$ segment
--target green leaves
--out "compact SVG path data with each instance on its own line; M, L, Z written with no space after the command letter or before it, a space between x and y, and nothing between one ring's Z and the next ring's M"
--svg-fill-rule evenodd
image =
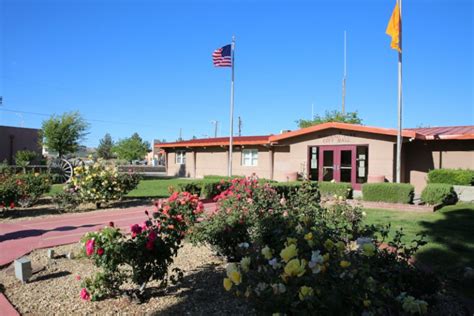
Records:
M123 159L128 161L137 160L143 159L147 153L150 149L150 143L142 140L138 133L134 133L131 137L123 139L118 141L113 150L117 155L119 159Z
M73 112L71 113L65 113L60 116L53 116L49 119L43 122L41 130L41 144L47 147L51 151L57 152L60 158L67 154L75 152L78 148L79 142L83 140L87 134L87 130L89 126L79 113L80 112Z
M339 111L335 110L333 111L326 111L324 116L317 115L311 120L300 119L296 122L300 128L304 128L324 123L331 122L336 122L356 124L362 124L362 119L358 117L358 112L351 112L343 113Z

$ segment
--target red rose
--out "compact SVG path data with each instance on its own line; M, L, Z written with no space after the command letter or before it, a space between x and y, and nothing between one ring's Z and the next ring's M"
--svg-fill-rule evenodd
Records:
M15 208L15 203L13 202L10 203L10 208L13 209Z
M102 256L104 253L104 249L102 248L98 248L97 250L97 254L100 256Z
M146 244L146 249L151 250L153 250L154 244L155 243L151 240L148 240Z

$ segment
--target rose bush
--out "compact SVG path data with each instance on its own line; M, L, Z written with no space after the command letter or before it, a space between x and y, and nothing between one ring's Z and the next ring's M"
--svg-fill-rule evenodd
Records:
M0 175L0 209L7 208L12 208L11 206L29 207L35 204L42 195L50 190L51 184L51 180L48 174L32 173L17 174L13 173L4 173Z
M107 165L103 160L99 160L91 165L81 166L74 168L74 174L70 182L66 184L63 191L55 200L59 208L66 209L73 209L80 203L94 203L99 208L101 204L120 199L137 186L140 180L139 175L131 172L127 173L118 173L117 168L113 165Z
M151 280L160 280L164 287L168 281L175 282L182 273L178 270L168 278L168 267L173 261L175 257L187 230L196 220L203 211L203 206L196 195L185 192L180 193L175 192L166 200L157 202L151 214L146 210L147 219L144 223L132 225L130 229L131 235L124 234L117 228L113 227L113 223L100 231L86 234L82 239L84 254L92 259L94 264L101 269L95 276L84 279L81 297L86 299L97 300L118 294L120 290L120 286L126 281L136 284L137 288L132 291L135 296L139 297L145 289L147 283Z
M410 263L411 256L425 243L422 238L413 240L408 247L401 242L404 233L398 231L392 240L388 240L389 226L381 227L362 225L363 213L359 208L348 205L343 197L334 199L322 207L319 203L314 184L306 183L286 200L280 201L279 206L272 204L272 217L258 216L252 218L252 224L246 235L249 239L240 238L239 261L228 264L223 286L226 290L245 298L254 305L258 313L287 315L298 314L306 315L313 314L343 315L354 314L376 315L381 314L425 314L435 302L441 286L437 278L418 269ZM268 214L267 206L251 210L255 214ZM259 235L268 237L257 238L252 234L256 229L260 231ZM251 185L247 187L253 192L260 189ZM226 199L225 205L229 208L231 199ZM238 207L236 212L243 212Z

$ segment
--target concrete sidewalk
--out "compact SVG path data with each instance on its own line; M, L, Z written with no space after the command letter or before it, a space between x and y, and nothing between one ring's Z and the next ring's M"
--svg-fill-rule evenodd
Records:
M152 211L154 206L150 205L111 210L103 210L80 213L68 214L8 223L0 223L0 266L4 266L36 249L45 248L78 242L86 232L95 231L107 225L112 221L119 228L125 232L129 232L130 225L143 223L147 218L144 212L146 210ZM0 315L5 316L14 315L18 315L18 313L1 292L0 295ZM215 207L215 203L204 203L205 211L213 210Z

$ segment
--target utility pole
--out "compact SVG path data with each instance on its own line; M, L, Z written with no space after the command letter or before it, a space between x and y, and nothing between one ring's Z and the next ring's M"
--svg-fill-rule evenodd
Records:
M238 118L238 135L240 138L241 134L242 126L242 121L240 115Z
M211 120L210 123L214 125L214 138L216 138L218 133L218 127L219 121L215 120Z

